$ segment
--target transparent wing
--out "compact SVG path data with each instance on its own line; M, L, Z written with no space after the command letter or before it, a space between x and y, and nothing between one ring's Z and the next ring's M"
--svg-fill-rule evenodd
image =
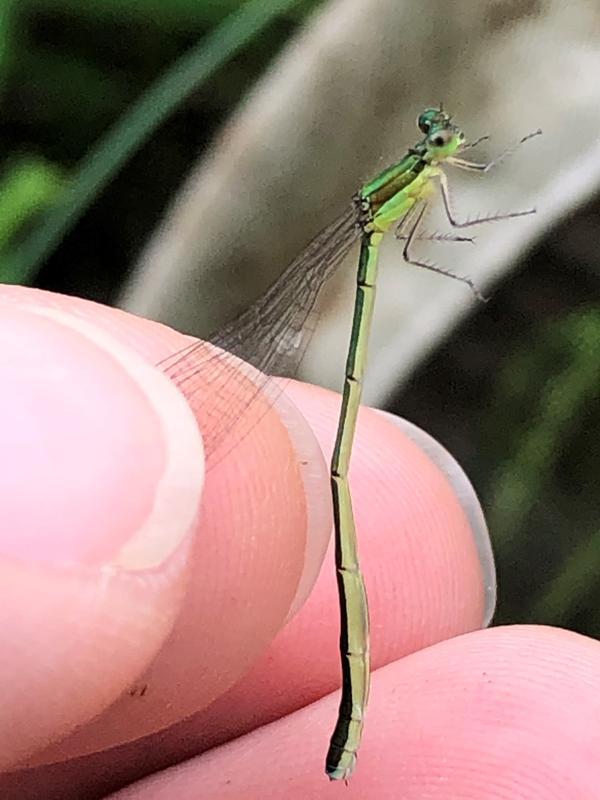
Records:
M257 302L208 339L212 347L203 342L196 342L164 359L158 365L183 391L199 418L208 456L219 450L219 459L247 434L266 411L279 392L272 385L265 391L270 374L294 376L316 326L317 318L314 308L321 289L337 268L359 236L355 208L351 205L344 213L320 232ZM240 370L239 358L251 364L256 370Z

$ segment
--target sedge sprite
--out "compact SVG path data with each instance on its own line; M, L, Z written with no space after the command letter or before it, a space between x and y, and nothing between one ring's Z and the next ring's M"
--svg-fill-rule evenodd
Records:
M291 372L302 356L312 328L307 323L321 289L355 243L360 240L354 311L345 371L342 401L330 472L335 542L335 559L341 621L340 644L342 690L339 713L326 758L325 773L333 780L347 780L355 767L369 693L370 678L368 605L364 579L359 564L357 540L348 476L373 313L379 251L384 234L395 226L396 237L403 241L402 258L407 263L443 274L467 285L476 296L481 297L472 280L413 256L414 243L421 238L456 241L471 241L468 237L447 234L421 235L421 226L437 183L448 223L456 229L535 213L535 209L481 216L460 222L452 209L444 165L483 174L514 150L515 146L486 164L463 159L462 154L488 137L469 142L442 107L425 109L416 120L422 137L402 158L363 186L355 195L351 206L317 235L257 302L208 340L218 348L219 356L203 354L202 343L194 344L162 363L179 386L185 389L200 369L209 370L208 361L223 357L223 350L254 365L262 373ZM234 402L231 406L219 405L219 422L207 432L207 451L211 451L232 427L239 424L240 408ZM517 146L542 132L538 130L520 139Z

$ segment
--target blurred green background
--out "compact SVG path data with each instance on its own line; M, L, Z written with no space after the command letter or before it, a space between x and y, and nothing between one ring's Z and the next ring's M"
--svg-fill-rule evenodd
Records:
M2 44L2 176L0 242L4 255L0 276L15 282L35 281L36 285L111 302L140 247L158 221L165 204L193 162L272 57L298 25L309 3L273 3L273 12L260 15L269 23L267 30L255 32L251 28L252 14L241 31L239 52L223 50L225 65L197 84L194 94L152 131L149 139L138 146L103 192L90 175L93 207L55 248L44 253L39 212L57 202L91 149L120 117L181 56L243 4L230 0L203 3L192 0L126 2L103 0L99 3L2 0L0 13ZM277 7L288 5L288 13L277 13ZM114 149L127 148L122 139Z
M451 282L402 273L399 305L387 288L381 299L382 324L375 332L368 399L410 419L437 437L462 463L480 495L491 531L499 572L498 622L531 621L561 625L595 636L600 633L600 454L600 257L600 160L599 13L594 3L513 2L458 2L453 13L432 2L255 2L179 0L1 0L0 11L2 97L0 189L0 278L122 305L197 333L206 333L216 320L201 318L202 299L227 277L227 296L213 304L225 318L258 293L382 161L400 154L415 138L414 119L420 109L443 99L473 136L493 132L487 154L541 125L546 136L481 184L455 183L458 206L480 212L537 205L537 220L491 232L491 237L467 253L446 247L436 259L472 275L493 299L477 307ZM339 349L340 359L309 354L307 375L336 387L350 306L342 304L330 298L322 309L325 350ZM129 119L140 99L147 104Z

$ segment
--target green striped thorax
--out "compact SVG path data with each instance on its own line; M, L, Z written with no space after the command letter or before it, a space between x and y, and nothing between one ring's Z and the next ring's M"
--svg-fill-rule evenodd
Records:
M417 186L426 181L429 169L460 151L465 142L465 135L451 120L451 116L441 109L427 108L417 118L417 126L424 136L399 162L385 169L371 181L363 186L355 197L355 203L359 211L363 224L389 200L400 192L407 191L411 185Z

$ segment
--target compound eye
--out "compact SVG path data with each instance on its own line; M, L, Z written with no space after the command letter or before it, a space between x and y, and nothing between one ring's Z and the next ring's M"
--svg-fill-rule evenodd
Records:
M431 127L431 121L424 115L420 115L417 121L418 128L425 134L427 134Z
M440 112L436 109L429 108L431 109L427 109L421 113L417 120L417 125L420 130L425 134L429 133L431 127L434 120L438 118Z

